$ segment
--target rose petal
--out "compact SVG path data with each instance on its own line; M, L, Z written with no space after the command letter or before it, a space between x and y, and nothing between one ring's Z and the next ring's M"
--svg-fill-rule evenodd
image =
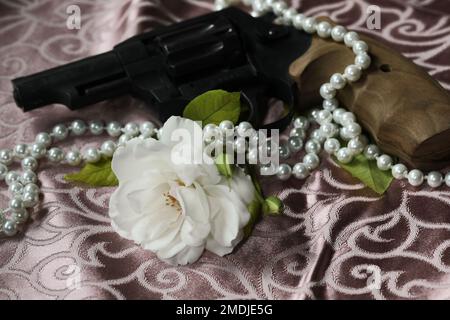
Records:
M136 138L131 140L124 146L118 148L112 159L112 169L116 176L120 182L124 181L137 179L141 177L144 168L158 168L158 172L163 172L174 171L170 169L170 148L167 146L154 139L148 139L144 140Z
M223 246L218 243L213 237L209 237L207 240L206 248L207 250L216 254L220 256L223 256L228 254L232 252L235 246L243 239L244 235L245 234L241 231L240 231L234 241L233 241L231 246Z
M181 238L188 246L198 246L204 244L205 240L210 232L209 215L209 206L207 198L202 189L198 184L196 188L181 187L176 190L177 198L179 201L182 208L185 220L181 229Z
M211 232L215 240L219 242L223 246L231 246L232 241L235 239L238 233L240 218L235 206L229 199L230 195L234 192L226 186L217 185L213 186L204 187L210 201L211 215ZM236 201L240 201L235 194Z
M176 255L171 258L167 259L164 259L165 262L171 265L183 265L190 264L198 260L203 252L204 250L204 246L200 246L194 247L196 246L192 247L187 247L185 248Z

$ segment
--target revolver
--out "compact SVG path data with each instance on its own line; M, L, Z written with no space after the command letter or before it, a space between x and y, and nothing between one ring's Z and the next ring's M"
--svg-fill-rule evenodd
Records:
M193 98L209 90L218 89L241 92L241 99L249 107L240 120L250 121L256 128L274 128L283 129L288 126L296 108L300 110L312 107L321 103L319 88L334 72L342 72L346 66L353 63L354 55L349 49L328 39L322 39L298 30L291 26L274 23L275 16L270 13L256 19L238 8L232 7L135 36L117 45L111 51L74 62L32 75L13 80L14 96L17 105L26 112L53 103L63 104L73 110L118 96L129 94L158 109L161 122L173 115L181 115L184 108ZM448 93L422 69L399 54L378 42L362 36L369 45L372 65L358 82L348 84L337 96L342 105L355 113L365 129L383 150L399 157L408 164L424 169L434 169L444 167L450 161L450 98ZM269 98L277 98L284 102L288 110L280 119L268 124L263 122L268 110Z

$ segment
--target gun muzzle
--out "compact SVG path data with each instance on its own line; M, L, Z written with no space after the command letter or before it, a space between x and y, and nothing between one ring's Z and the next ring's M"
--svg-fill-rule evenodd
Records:
M73 110L91 104L128 93L130 85L129 80L115 52L112 51L81 60L35 74L30 76L18 78L13 81L14 93L14 98L18 106L25 111L29 111L49 104L56 103L64 104Z

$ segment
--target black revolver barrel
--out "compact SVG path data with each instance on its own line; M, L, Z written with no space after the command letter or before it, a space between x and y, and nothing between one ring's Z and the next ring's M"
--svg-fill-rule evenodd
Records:
M18 106L25 111L29 111L49 104L58 103L68 106L71 109L75 109L111 98L125 94L129 91L129 80L115 52L111 51L106 53L101 54L31 75L13 80L14 98Z

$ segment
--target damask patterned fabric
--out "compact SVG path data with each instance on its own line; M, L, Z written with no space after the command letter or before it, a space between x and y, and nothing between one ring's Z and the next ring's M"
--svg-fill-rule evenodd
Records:
M113 233L107 213L111 188L93 189L73 185L64 181L63 176L75 169L43 163L38 176L42 182L43 200L23 234L13 239L0 239L0 299L70 299L89 298L112 299L199 299L203 298L286 299L431 299L450 298L450 190L444 187L434 190L427 187L417 190L403 182L395 181L384 196L378 196L337 166L331 159L325 158L319 169L305 181L264 179L263 186L267 194L277 194L287 204L283 217L265 217L258 223L252 236L224 258L207 253L193 265L182 267L167 266L154 255ZM38 132L50 130L54 124L79 118L127 121L155 119L155 113L141 102L125 97L98 104L72 113L61 106L50 106L25 114L16 107L12 97L11 79L111 49L114 44L134 34L208 12L212 9L211 1L189 0L128 0L120 1L62 0L0 0L0 147L11 147L18 142L30 143ZM293 4L309 15L325 15L352 29L369 34L395 48L428 70L446 89L450 89L450 6L448 0L307 0L303 1L293 0ZM366 26L366 10L370 3L382 7L382 30L368 30ZM66 26L66 8L74 3L81 7L82 29L69 31ZM65 148L97 145L104 137L73 138L61 144ZM8 196L3 181L0 185L0 207L6 207Z

